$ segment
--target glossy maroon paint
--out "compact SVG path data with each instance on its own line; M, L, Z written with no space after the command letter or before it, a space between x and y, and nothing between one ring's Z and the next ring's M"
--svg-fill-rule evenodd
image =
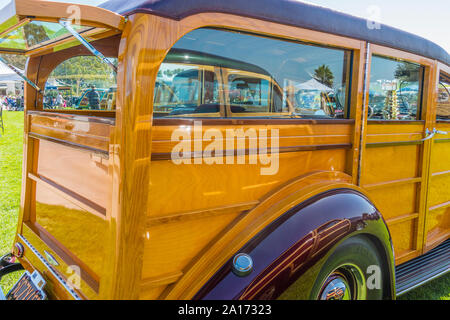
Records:
M317 272L308 274L308 278L318 274L324 262L326 255L331 253L338 244L349 237L355 235L365 235L374 240L382 255L385 259L385 272L389 273L389 277L391 284L386 292L392 297L394 292L394 263L390 235L381 215L368 199L353 190L340 189L324 193L298 205L284 214L261 232L239 251L250 255L253 259L254 269L252 273L245 277L239 277L231 272L231 261L225 264L205 286L196 294L195 299L251 299L260 300L277 298L298 279L304 276L306 271L314 267ZM312 285L299 295L298 299L309 299ZM310 279L305 279L305 283L315 283Z

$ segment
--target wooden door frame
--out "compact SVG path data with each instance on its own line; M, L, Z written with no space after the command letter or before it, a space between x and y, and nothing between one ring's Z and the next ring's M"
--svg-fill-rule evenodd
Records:
M366 111L368 108L368 99L370 83L370 68L373 55L415 63L424 67L424 73L422 87L421 116L421 121L423 121L423 132L427 129L432 130L433 122L433 115L435 107L433 100L436 77L437 61L407 52L378 45L371 44L370 49L368 73L368 84L366 88ZM396 257L397 264L407 261L424 253L425 239L424 229L427 211L427 201L429 177L430 157L431 145L432 141L428 140L422 143L419 167L420 176L420 187L416 192L418 199L416 197L416 204L418 216L417 217L410 215L410 219L417 219L414 229L415 230L414 239L413 251L401 257ZM366 132L364 132L364 140L362 148L363 153L361 166L364 168L364 156L366 149ZM367 111L364 118L365 128L371 123L367 118L369 113ZM399 126L403 121L398 121Z
M431 119L431 128L436 128L437 124L437 118L436 120L437 110L437 98L439 87L439 81L441 73L446 73L450 78L450 67L443 63L436 61L436 68L434 76L434 87L430 87L430 93L432 106ZM425 218L423 226L423 253L428 252L441 243L440 241L427 245L428 216L430 215L430 212L428 204L428 199L430 188L427 188L427 201L425 205ZM430 149L428 157L430 165L429 165L427 174L428 178L428 186L431 182L432 176L431 166L432 154L432 140L430 143Z

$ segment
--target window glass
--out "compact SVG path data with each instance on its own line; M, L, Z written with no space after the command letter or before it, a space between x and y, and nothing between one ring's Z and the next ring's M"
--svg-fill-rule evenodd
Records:
M348 101L347 97L351 52L295 42L286 41L235 32L205 28L193 31L180 39L168 53L158 72L154 93L154 117L235 117L308 118L346 118Z
M422 86L421 82L423 71L421 66L413 63L389 59L376 56L372 56L369 94L369 106L368 119L398 120L416 120L420 111L421 96Z
M207 66L201 66L185 64L169 63L163 64L158 72L154 95L154 108L155 116L162 115L197 114L213 112L219 114L219 109L215 107L219 104L218 83L214 69Z
M439 81L438 91L437 114L437 120L449 120L450 118L450 77L443 74L441 74Z
M227 90L232 113L244 111L258 113L256 112L269 113L269 102L268 98L270 93L269 88L270 79L266 79L256 76L248 75L238 72L232 72L229 76Z
M37 21L31 21L24 24L18 28L12 31L1 40L1 48L14 49L31 50L44 45L70 36L70 34L60 23ZM78 33L83 33L94 29L93 27L81 26L73 24L72 26Z
M115 72L106 64L96 57L92 56L82 56L70 58L59 65L52 71L45 86L44 96L43 101L44 109L52 109L61 110L65 109L88 110L115 110L116 102L116 93L117 89ZM117 59L109 58L113 63L117 65Z

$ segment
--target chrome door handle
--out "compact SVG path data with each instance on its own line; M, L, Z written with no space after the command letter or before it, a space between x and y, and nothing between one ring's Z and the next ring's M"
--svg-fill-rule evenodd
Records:
M426 137L420 140L422 141L426 141L433 138L436 134L436 132L434 128L433 131L431 131L427 128L425 132L426 133Z
M437 134L447 135L448 133L449 132L437 130L438 129L434 128L433 131L434 132Z
M437 134L447 135L449 133L445 131L436 130L438 129L434 128L433 129L431 132L427 127L425 134L426 133L427 136L420 141L425 141L431 139Z

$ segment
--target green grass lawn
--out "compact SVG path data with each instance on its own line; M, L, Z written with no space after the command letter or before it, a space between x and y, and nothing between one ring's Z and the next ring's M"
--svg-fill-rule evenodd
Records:
M10 251L14 238L18 217L18 213L20 201L21 181L22 148L23 126L23 112L4 112L4 117L5 131L0 140L0 255ZM400 297L401 300L450 300L450 274L437 279ZM5 277L2 282L2 286L6 291L16 280L18 275Z
M22 159L23 147L22 149L23 125L23 112L11 112L5 111L3 117L5 130L0 138L0 255L10 252L12 247L18 219L18 214L20 202ZM6 292L19 276L21 274L17 273L3 277L2 286Z
M23 112L4 112L4 119L5 131L0 140L0 233L0 252L7 252L11 247L16 227L18 216L18 210L20 202L21 182L22 148L23 126Z

